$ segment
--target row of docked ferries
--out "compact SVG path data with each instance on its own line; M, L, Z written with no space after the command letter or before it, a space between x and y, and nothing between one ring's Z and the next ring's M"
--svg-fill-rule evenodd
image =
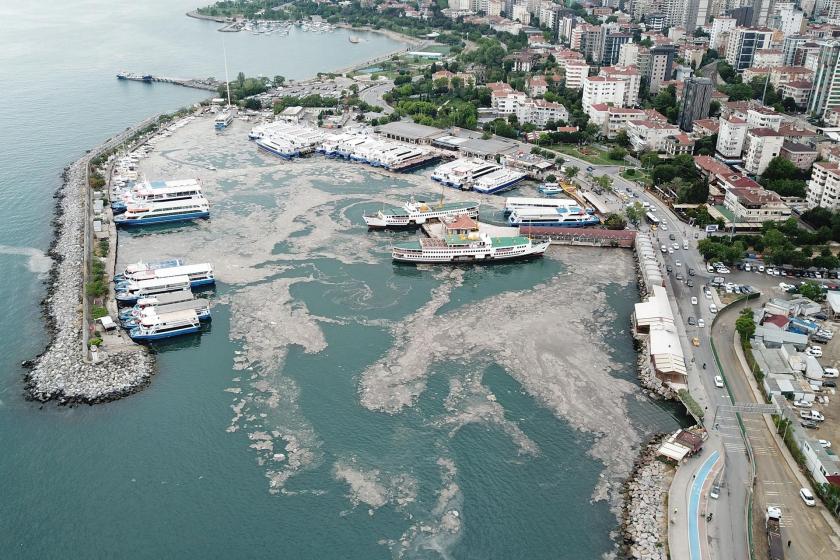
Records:
M112 192L111 203L115 225L123 227L132 227L209 218L210 212L209 203L203 194L202 185L198 179L185 179L187 180L153 181L144 181L137 183L130 183Z
M254 140L259 149L274 156L289 159L302 156L312 152L322 144L325 135L322 131L310 127L284 122L275 122L261 125L253 128L248 135L249 139Z
M526 174L503 166L499 164L479 159L473 159L459 158L439 166L432 172L432 179L450 187L462 190L472 190L484 194L495 194L512 188L518 183L526 178Z
M215 284L212 265L205 263L192 265L184 264L183 259L170 259L164 261L135 263L126 267L122 273L115 276L115 290L117 302L125 306L119 313L120 326L128 330L131 339L138 341L151 341L200 332L202 323L211 320L209 301L194 297L194 291Z
M328 136L316 150L331 158L342 158L396 172L404 172L427 164L439 158L439 156L426 148L410 146L383 138L375 138L368 133L357 131L351 131Z

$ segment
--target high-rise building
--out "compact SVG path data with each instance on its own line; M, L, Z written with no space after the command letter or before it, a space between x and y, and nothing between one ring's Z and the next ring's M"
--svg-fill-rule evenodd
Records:
M630 42L632 37L626 33L609 32L604 36L604 40L601 49L601 64L607 66L615 64L618 62L621 46Z
M608 78L621 80L625 82L625 88L623 104L624 107L636 107L639 103L639 94L641 78L637 68L633 66L626 67L622 66L610 66L601 68L599 75Z
M816 66L811 97L808 106L808 111L811 115L822 118L828 110L840 108L840 70L837 65L840 60L840 41L828 41L821 44L820 52Z
M738 26L746 27L752 25L753 17L753 6L743 6L728 10L727 15L732 18L736 19Z
M747 124L745 120L731 115L728 119L720 118L720 124L716 148L717 152L722 159L731 161L740 160L746 138L747 128Z
M737 23L734 18L726 17L718 17L713 20L710 35L710 40L709 44L710 48L718 50L723 47L723 39L731 30L735 29Z
M650 49L649 74L649 92L656 93L659 91L660 85L663 81L670 80L673 72L673 62L675 57L676 49L675 45L658 45Z
M736 27L730 34L727 45L726 54L726 60L737 72L741 72L752 65L754 55L756 50L769 48L773 32L768 29L763 29Z
M692 77L685 81L683 96L679 117L678 124L683 131L690 132L693 130L693 121L706 118L709 114L711 100L714 89L714 85L711 79L700 77Z
M782 64L786 66L796 66L801 65L802 61L796 61L796 56L798 47L803 44L809 39L805 36L799 35L786 35L783 42L782 51Z

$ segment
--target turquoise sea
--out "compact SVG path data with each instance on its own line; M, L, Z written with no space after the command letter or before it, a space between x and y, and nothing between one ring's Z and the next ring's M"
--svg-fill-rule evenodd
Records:
M232 170L211 187L215 218L193 230L129 235L120 248L133 257L151 244L190 242L192 254L212 253L255 273L220 271L212 328L201 336L157 346L158 372L147 389L127 399L95 407L42 405L23 400L20 362L41 352L46 342L40 310L54 193L61 169L90 147L141 118L203 99L206 93L177 87L118 82L113 75L121 70L179 76L221 76L224 37L231 71L302 78L396 50L400 44L372 33L350 48L345 31L325 34L294 32L286 38L216 33L217 25L183 16L194 4L181 0L124 3L52 0L33 5L0 3L0 65L6 77L6 108L0 115L0 270L0 304L5 312L0 325L0 557L13 558L598 558L612 550L616 518L606 501L591 501L605 467L594 451L603 435L580 430L560 412L562 399L541 392L543 380L516 369L518 352L536 347L544 375L580 362L580 371L607 362L616 386L633 388L635 357L626 325L638 295L632 274L610 275L599 258L563 254L527 265L461 270L452 277L424 268L394 267L388 257L390 242L413 234L370 234L358 224L363 211L376 209L383 195L406 196L428 181L423 172L403 178L384 178L348 164L308 162L284 166L251 152L246 140L227 161L193 151L184 156ZM404 363L428 369L416 400L392 414L362 403L366 376L384 361L400 362L417 349L421 357ZM622 429L639 437L679 425L671 410L626 391L611 397L627 408ZM553 298L541 308L540 321L556 317L550 328L533 333L511 294L537 301L542 290ZM286 470L263 442L291 457L282 435L293 434L302 450L300 468ZM560 385L570 400L595 400L589 386ZM491 343L473 334L483 329L507 333ZM317 239L319 220L334 226L328 239ZM576 292L597 295L598 303L574 302ZM317 210L320 219L293 215L298 207ZM592 336L566 348L562 342L588 333ZM585 270L605 276L597 279L574 276ZM427 358L440 347L449 354ZM590 315L570 317L578 307Z

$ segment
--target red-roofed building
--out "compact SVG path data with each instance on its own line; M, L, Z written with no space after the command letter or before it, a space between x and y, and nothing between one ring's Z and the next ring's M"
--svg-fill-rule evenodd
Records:
M725 177L732 174L731 168L712 157L703 155L697 155L699 156L694 156L695 166L701 174L708 178L711 183L718 182L719 178Z
M720 125L718 120L710 118L711 119L702 119L694 121L692 133L698 138L710 136L718 133Z
M791 211L778 194L768 190L756 184L758 186L737 186L727 189L724 205L734 216L734 223L760 223L768 221L783 221L791 216Z
M782 315L770 314L766 314L763 319L762 325L769 326L771 325L780 329L784 330L787 325L789 321L788 317Z
M807 80L797 80L789 82L782 83L779 88L782 98L791 97L799 108L804 108L807 104L811 93L813 89L813 83Z
M686 154L692 154L695 142L688 135L681 133L666 138L665 143L665 151L669 156L673 157Z
M755 128L748 130L746 139L745 152L743 163L744 169L749 173L756 175L761 175L766 169L772 159L780 155L784 137L778 132L770 128Z
M451 220L446 220L443 222L446 235L467 235L472 232L478 231L479 229L477 222L464 213Z
M643 120L647 119L645 111L641 109L615 107L604 103L591 105L589 113L590 117L590 122L597 125L601 128L603 134L610 138L614 138L621 130L625 130L629 121L636 120Z
M632 121L627 124L627 132L631 145L636 152L640 152L649 150L657 152L665 150L666 142L667 137L680 134L679 128L675 125L647 120L640 121Z
M527 84L527 88L530 95L535 97L544 95L548 89L548 85L545 77L540 75L532 76L528 79Z

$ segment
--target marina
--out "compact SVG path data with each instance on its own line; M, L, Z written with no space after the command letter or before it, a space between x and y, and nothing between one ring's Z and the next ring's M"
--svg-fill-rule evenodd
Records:
M526 174L503 166L494 162L489 162L484 160L461 158L439 165L432 174L432 179L450 187L462 190L472 190L484 194L495 194L508 190L527 177Z
M325 136L322 131L305 126L281 122L276 122L257 126L249 134L249 139L255 140L258 147L268 153L285 159L289 159L312 153L322 142Z

